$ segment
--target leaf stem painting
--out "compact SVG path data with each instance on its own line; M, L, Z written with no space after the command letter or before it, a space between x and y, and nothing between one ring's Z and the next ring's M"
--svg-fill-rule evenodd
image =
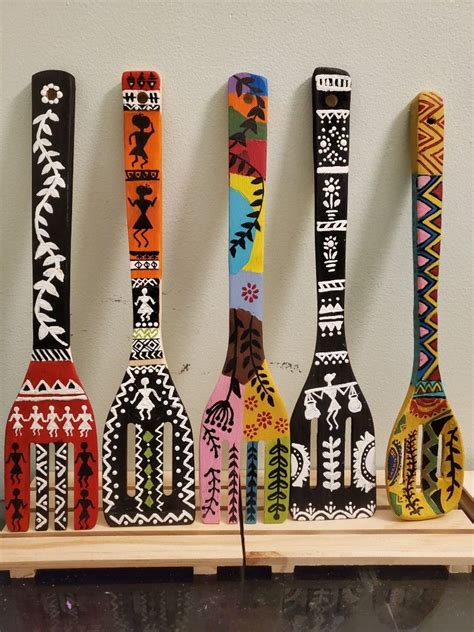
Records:
M240 467L246 461L245 522L257 522L258 444L263 441L265 448L264 522L282 522L287 518L289 496L290 448L288 416L283 402L271 375L263 347L263 265L266 176L266 148L268 113L268 89L266 79L258 75L240 73L230 77L228 85L229 137L228 146L229 190L229 342L222 374L206 406L201 425L200 450L200 484L202 521L213 523L220 522L221 495L224 445L229 446L227 517L228 523L237 523L239 513ZM241 455L241 444L246 445L246 453Z

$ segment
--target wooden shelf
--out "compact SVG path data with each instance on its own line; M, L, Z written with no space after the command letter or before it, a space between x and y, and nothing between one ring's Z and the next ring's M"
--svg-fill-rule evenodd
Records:
M292 572L296 566L345 565L445 565L452 572L470 572L474 561L474 525L468 509L473 506L473 473L467 472L461 507L438 519L414 522L400 521L389 508L383 484L383 472L377 472L377 511L373 517L366 519L306 522L289 520L280 525L266 525L261 520L261 506L257 524L243 526L246 566L270 566L274 572ZM32 577L39 569L83 569L121 567L192 567L195 574L215 574L219 567L244 565L240 527L223 523L212 525L200 523L199 515L192 525L152 527L109 528L101 512L97 525L90 531L75 531L70 527L64 532L30 530L19 535L4 529L0 534L0 570L9 571L12 578ZM259 477L259 499L261 505L263 477ZM169 478L165 477L165 490L170 484Z

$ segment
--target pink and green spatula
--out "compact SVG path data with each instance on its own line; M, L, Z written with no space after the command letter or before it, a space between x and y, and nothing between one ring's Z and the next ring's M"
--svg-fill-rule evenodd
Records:
M229 128L228 160L229 176L229 281L230 289L229 338L227 354L222 374L208 402L202 419L200 442L200 479L201 513L203 522L215 523L220 521L223 446L228 444L228 477L227 518L229 523L237 523L239 514L241 445L246 445L246 474L245 519L249 524L257 521L258 441L265 444L264 522L282 522L287 518L289 498L290 456L289 424L286 409L270 372L263 346L263 273L265 196L266 190L266 150L268 107L267 80L263 77L245 72L231 76L228 85Z

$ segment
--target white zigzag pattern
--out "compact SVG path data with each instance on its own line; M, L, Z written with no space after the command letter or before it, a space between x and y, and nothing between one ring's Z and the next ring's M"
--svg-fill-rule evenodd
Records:
M195 483L194 478L194 469L192 463L194 457L193 442L191 426L187 417L184 413L184 408L182 403L176 393L176 389L171 381L171 376L167 370L162 370L163 367L159 367L163 380L163 387L168 390L168 396L171 401L171 407L177 408L177 412L175 421L179 423L179 428L185 431L182 440L184 444L183 455L183 465L185 484L181 490L184 495L183 502L189 506L193 511L195 506L193 500Z
M55 528L57 529L64 530L67 525L67 514L66 510L67 500L67 466L68 448L67 443L63 443L60 447L55 450L55 469L56 473L55 480Z
M35 530L40 530L48 523L48 448L40 444L36 444L36 503L35 526Z
M130 373L130 369L127 369L126 375L130 378L126 381L121 383L120 387L109 413L109 416L106 422L103 439L103 495L104 513L108 514L114 506L112 498L113 493L111 476L112 466L112 455L113 435L115 431L115 423L118 417L117 412L122 404L122 398L127 395L126 387L134 383L133 375Z
M145 490L144 486L145 482L145 476L143 470L143 428L140 424L136 424L135 429L135 469L136 473L135 492L135 496L137 504L137 510L141 513L143 510L143 494Z
M156 463L164 463L164 431L162 426L161 432L159 431L156 432ZM155 491L155 501L158 511L161 511L163 507L163 475L158 477L157 485Z

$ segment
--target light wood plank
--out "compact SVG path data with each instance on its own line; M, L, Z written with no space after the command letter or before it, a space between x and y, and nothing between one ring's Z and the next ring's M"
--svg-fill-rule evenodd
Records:
M246 564L250 566L260 565L271 566L274 572L292 572L295 566L348 565L434 565L472 566L474 560L472 534L449 534L441 539L439 534L413 533L408 536L406 533L392 534L388 539L386 534L361 534L343 533L337 534L326 532L315 536L306 537L300 533L298 537L288 537L287 535L273 534L271 538L266 535L248 534L245 539L246 545Z

